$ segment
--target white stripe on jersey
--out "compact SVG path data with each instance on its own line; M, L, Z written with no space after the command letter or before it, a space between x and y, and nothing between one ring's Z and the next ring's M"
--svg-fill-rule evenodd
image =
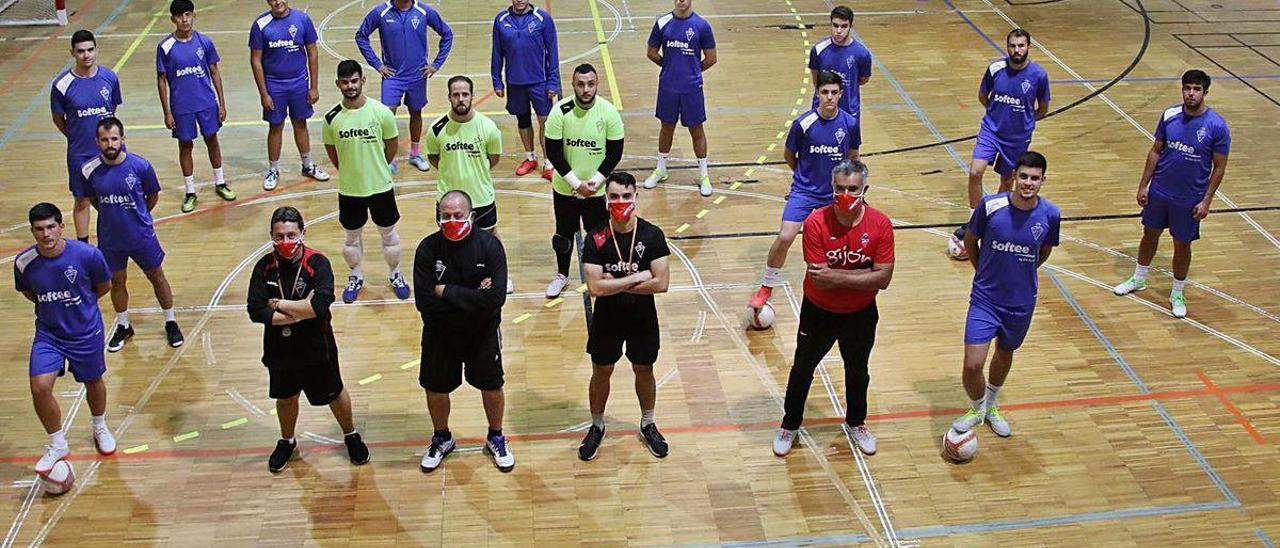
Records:
M1183 106L1174 106L1165 110L1163 114L1163 120L1167 122L1176 116L1177 116L1183 112Z
M803 132L807 133L807 130L819 119L819 114L815 111L811 112L800 120L800 125Z
M415 1L412 8L418 11L423 15L426 16L427 12L425 8L424 8L415 0Z
M263 30L272 19L274 17L269 13L257 19L256 23L259 29Z
M994 213L1004 208L1009 206L1010 202L1008 196L1003 196L998 198L992 199L985 203L985 208L986 214L989 218Z
M175 45L177 40L176 37L171 36L161 43L160 47L164 54L167 55L170 53L171 48Z
M90 174L98 167L102 164L102 160L100 156L92 158L81 166L82 176L87 180Z
M69 87L76 77L69 71L59 78L55 84L55 88L64 95L68 92Z
M544 21L545 23L545 20L540 11L536 6L531 6L533 15L539 19L539 21Z
M990 74L992 77L996 76L999 71L1004 69L1007 65L1007 61L1003 59L992 62L988 69Z
M38 250L34 247L27 250L17 256L15 260L15 266L19 273L25 273L25 268L32 262L33 262L38 255Z
M669 13L657 19L657 25L659 29L664 29L666 24L668 24L674 17L674 13Z
M814 51L815 55L821 54L823 51L833 43L831 38L828 38L818 43L814 47Z

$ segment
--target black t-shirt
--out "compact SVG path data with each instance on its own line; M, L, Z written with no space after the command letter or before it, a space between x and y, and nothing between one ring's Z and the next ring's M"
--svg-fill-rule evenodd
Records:
M338 362L336 341L331 325L330 306L335 300L333 271L330 262L324 255L304 246L302 259L298 262L282 261L273 252L259 259L252 272L247 299L247 309L252 322L265 324L262 362L269 367L302 367L323 362ZM274 311L268 302L272 298L286 300L309 300L317 317L286 326L271 326Z
M670 254L664 234L661 229L639 217L632 233L617 233L616 238L609 225L591 234L584 243L582 258L584 263L600 265L605 272L616 278L621 278L643 270L650 270L651 263ZM595 305L597 312L647 313L656 314L654 295L638 295L627 293L618 294L596 298Z
M489 233L474 228L471 233L460 242L450 241L439 232L433 233L422 240L416 250L413 277L415 301L427 328L468 333L492 332L500 321L502 307L506 299L507 267L505 251L501 242ZM443 297L437 297L434 291L436 285L445 285ZM487 289L480 289L481 282L488 277L491 283Z

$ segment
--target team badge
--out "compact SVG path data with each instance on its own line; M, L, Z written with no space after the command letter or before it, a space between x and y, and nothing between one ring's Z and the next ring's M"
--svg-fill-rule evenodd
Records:
M861 236L860 241L861 246L864 248L868 245L871 239L868 233L864 232Z
M196 51L196 55L199 59L203 60L205 56L205 53L203 47L198 47Z
M69 283L74 284L78 274L77 270L73 266L69 265L64 271L64 275L69 282Z
M1206 128L1202 127L1196 131L1197 142L1202 142L1206 138L1207 134Z
M306 285L306 281L299 277L295 281L292 294L300 297L305 295Z
M691 28L687 28L685 34L687 41L692 42L695 36L695 31Z
M843 144L843 140L847 134L844 128L837 128L834 134L834 136L838 144L841 145Z
M1046 229L1041 223L1037 222L1031 228L1033 239L1039 242L1044 234Z
M104 101L109 102L111 93L109 89L104 85L99 91L100 96L102 97Z
M596 127L597 131L601 132L605 132L606 125L605 121L602 119L598 119L596 122Z
M133 190L138 183L138 179L134 173L130 173L125 177L125 182L129 190Z
M418 16L414 15L411 20L411 24L414 29L417 30L420 24L420 20Z
M1029 81L1024 79L1021 84L1021 89L1023 93L1026 93L1031 89L1032 85Z
M635 249L637 256L643 258L644 253L645 249L643 242L636 242Z
M856 62L856 58L853 56L848 56L846 59L846 64L848 69L852 69L854 66Z
M437 281L440 281L446 269L446 267L441 260L437 260L435 266L435 272Z
M537 30L537 22L532 20L528 23L527 29L531 32L533 32Z
M296 35L298 31L298 28L294 25L291 24L289 28L288 27L288 32L291 38L292 39L296 39Z

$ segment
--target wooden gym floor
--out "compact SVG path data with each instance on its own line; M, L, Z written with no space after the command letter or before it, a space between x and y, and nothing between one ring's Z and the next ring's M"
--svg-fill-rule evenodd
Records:
M130 276L137 338L109 360L110 415L123 452L105 460L93 454L82 397L71 381L59 384L80 482L61 499L38 495L30 469L44 439L30 405L25 369L32 328L31 306L15 291L0 291L0 347L9 380L0 385L0 510L10 523L3 544L120 545L758 544L767 542L908 545L1271 545L1280 532L1280 219L1273 162L1280 133L1280 10L1274 1L1139 0L852 0L857 35L876 55L873 78L863 90L865 153L872 170L872 201L900 223L896 280L878 299L882 317L872 361L871 422L881 444L877 456L861 458L840 431L844 378L834 352L811 393L806 437L785 461L770 454L794 343L802 268L794 248L773 331L745 332L740 321L780 213L790 174L780 165L785 126L808 103L807 46L825 36L829 2L813 0L701 0L694 6L716 29L721 63L706 75L716 199L699 198L688 169L642 197L641 212L672 237L672 291L658 298L663 331L658 417L673 446L668 460L654 460L633 437L638 414L627 367L616 373L608 438L596 462L579 462L574 454L587 413L584 303L577 293L549 303L540 295L549 275L550 189L537 177L511 178L519 150L513 120L488 93L489 22L505 1L434 2L456 31L455 49L441 75L469 74L505 133L507 157L497 169L502 228L518 292L504 308L507 426L518 467L501 475L477 449L485 427L477 393L468 387L455 393L452 428L466 443L430 477L416 466L432 429L416 379L420 322L412 306L393 300L376 249L368 258L369 286L356 306L338 306L334 321L360 430L374 450L371 466L350 467L327 409L303 410L302 459L276 477L263 466L278 434L259 357L260 331L242 311L248 265L264 251L270 209L291 203L309 216L309 242L341 264L334 187L298 177L292 144L286 143L282 186L260 194L265 132L247 62L245 32L262 2L217 0L198 7L197 27L219 45L230 113L222 137L228 176L241 198L227 205L210 193L208 164L197 146L201 207L182 216L175 146L162 126L150 63L156 43L171 29L164 1L85 0L68 28L0 30L0 241L4 263L30 242L24 214L33 202L52 199L68 210L62 140L47 119L47 84L66 60L69 31L86 27L99 33L99 61L122 75L130 150L152 159L166 189L156 213L188 345L176 351L163 345L161 317L142 275ZM1064 209L1063 243L1043 270L1038 315L1001 399L1017 432L1004 441L983 430L978 458L961 467L940 461L939 438L965 400L959 381L962 327L972 269L943 256L944 234L964 218L964 174L973 141L941 142L973 135L981 114L973 98L980 74L1013 24L1029 28L1040 44L1031 55L1053 78L1053 109L1074 105L1040 124L1033 145L1051 161L1044 193ZM1107 289L1130 274L1140 233L1133 194L1158 113L1179 101L1177 75L1201 67L1216 78L1207 100L1229 120L1235 143L1217 208L1254 208L1245 214L1218 212L1206 219L1193 266L1187 321L1165 314L1170 244L1160 248L1151 290L1121 299ZM596 64L628 124L625 167L644 177L653 164L657 125L651 115L658 71L643 56L653 16L671 9L666 0L554 0L565 75L577 61ZM369 4L325 0L305 5L324 36L320 111L339 99L328 79L339 57L359 57L350 37ZM405 167L398 176L406 272L417 241L430 232L435 175ZM691 166L687 135L678 133L674 155ZM442 112L443 85L432 82L430 112Z

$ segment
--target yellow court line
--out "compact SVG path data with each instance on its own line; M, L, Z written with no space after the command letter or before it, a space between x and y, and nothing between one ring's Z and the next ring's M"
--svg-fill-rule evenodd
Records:
M707 209L701 209L695 216L696 218L701 219L706 216L709 212L709 210Z
M585 293L588 289L588 285L584 283L579 286L575 291L580 294L581 294Z
M683 223L685 224L682 224L677 228L675 232L678 234L682 233L687 230L691 226L687 223Z
M269 411L269 414L273 415L277 415L277 409L273 408Z
M402 370L406 370L419 365L421 360L416 359L401 365L399 368Z
M726 198L726 196L723 195L719 196L714 200L713 199L713 204L718 205L722 203Z
M544 308L551 308L560 304L565 301L563 297L558 297L552 300L551 300L544 304Z
M620 110L624 108L619 87L616 80L612 64L607 40L604 32L603 25L598 6L597 5L597 0L587 0L589 5L596 33L597 41L599 46L607 81L610 88L611 99L616 108Z
M248 418L241 417L230 421L226 422L221 425L222 430L228 429L248 423Z
M149 449L149 445L145 444L123 449L123 453L128 454L132 454L145 451Z
M736 181L729 186L730 190L736 190L741 187L742 183L740 181Z
M257 120L247 120L227 121L221 124L222 127L263 126L268 126L265 121L259 119ZM169 129L162 124L151 124L147 125L131 125L129 130L150 130ZM508 114L504 111L477 111L487 116L492 117L506 116ZM444 114L444 112L435 113L431 113L424 111L423 114L424 119L434 119ZM306 121L310 124L323 122L323 116L314 116ZM410 116L406 113L394 116L398 120L407 120ZM317 108L317 113L321 110Z
M359 385L366 385L379 380L383 378L379 372L358 381Z
M525 313L515 317L512 321L513 323L518 324L532 317L532 313Z
M180 443L200 436L199 431L193 431L182 434L173 437L173 441L176 443Z
M744 177L749 177L755 172L755 168L748 168L744 173ZM736 182L735 185L735 189L742 184L740 182Z
M147 36L160 18L165 13L156 13L151 19L141 32L128 47L123 55L112 68L113 72L119 73Z

